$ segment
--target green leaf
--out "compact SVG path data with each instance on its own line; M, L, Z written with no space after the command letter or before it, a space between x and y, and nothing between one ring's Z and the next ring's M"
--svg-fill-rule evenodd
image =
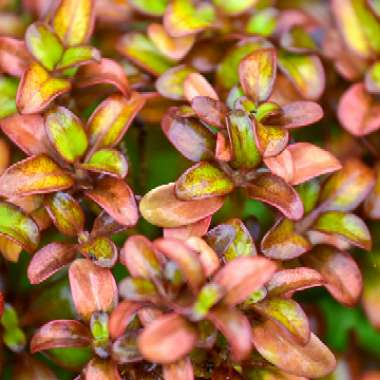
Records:
M255 6L258 1L258 0L224 0L213 0L213 3L225 13L232 16L237 15L246 11Z
M262 37L267 37L271 36L274 32L277 26L277 21L278 11L274 8L264 8L264 9L256 11L250 18L245 27L245 31L250 34L264 36Z
M314 209L318 201L319 196L320 192L320 184L318 180L312 179L302 184L297 186L296 189L301 199L304 206L304 213L307 214Z
M59 39L49 27L45 24L38 22L30 25L27 30L25 36L25 40L27 47L29 51L37 61L41 63L46 69L50 71L54 69L56 65L60 60L64 51L64 49Z
M88 144L86 133L79 118L66 108L60 106L48 113L45 119L45 126L50 140L61 157L67 162L72 163L82 157L87 150Z
M318 219L313 226L317 230L331 234L336 234L348 240L351 244L370 251L372 243L370 234L367 227L362 219L361 219L355 215L337 211L330 211L322 214Z
M56 68L60 70L64 70L71 67L76 66L82 65L91 61L99 61L101 58L101 53L96 49L91 46L82 45L84 46L77 46L71 47L65 50L62 57L56 67Z
M10 77L0 76L0 119L12 114L16 112L16 97L18 85L18 80Z
M163 16L169 0L157 0L153 1L149 0L130 0L130 4L134 7L139 11L145 14L153 16Z

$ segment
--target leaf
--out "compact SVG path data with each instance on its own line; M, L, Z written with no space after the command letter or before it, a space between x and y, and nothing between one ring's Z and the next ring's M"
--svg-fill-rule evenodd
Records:
M41 22L37 22L30 25L26 31L25 38L26 45L31 55L49 71L52 71L61 59L64 49L59 39L49 27L49 26Z
M322 377L330 373L335 368L336 362L334 356L324 344L312 333L309 342L305 345L299 345L289 342L280 332L274 323L269 320L261 324L257 325L253 328L253 342L256 348L262 356L272 364L288 373L309 378L315 378Z
M348 159L345 163L342 169L329 178L329 180L324 184L320 198L319 203L324 205L324 210L339 211L350 211L355 209L367 197L375 182L374 172L360 161L356 159Z
M74 67L82 66L83 65L92 63L94 61L101 61L101 53L95 48L91 46L83 45L71 47L65 50L60 61L55 68L58 70L65 70ZM77 87L80 83L76 83Z
M38 227L34 221L17 207L9 203L0 200L0 235L22 247L29 253L35 251L38 246L40 237Z
M176 239L164 238L160 238L154 241L154 246L156 249L170 260L175 262L179 268L182 274L195 294L199 291L200 287L205 283L205 276L201 262L198 254L183 242Z
M256 121L254 124L255 133L255 137L257 144L257 146L264 159L266 159L275 156L274 159L285 149L288 143L289 137L289 132L284 128L278 126L274 126L264 125Z
M87 159L85 163L81 164L80 167L86 170L95 172L102 173L121 178L123 178L127 175L128 169L128 164L125 157L122 153L115 149L100 149L95 152Z
M331 234L336 234L344 238L357 247L369 250L371 249L372 243L370 233L363 220L355 215L337 211L330 211L322 214L313 225L313 228L319 231Z
M15 144L28 155L33 155L43 153L50 154L51 150L50 143L45 128L43 117L37 114L33 115L24 115L16 114L0 120L0 126L2 130L12 141Z
M0 177L0 193L4 196L10 197L19 196L24 196L34 194L40 194L59 191L71 187L73 184L73 179L67 174L53 161L48 156L41 154L43 155L36 155L18 162L7 169Z
M18 88L16 100L17 108L20 113L27 114L39 113L47 107L49 103L53 101L55 98L71 89L71 84L69 80L55 78L48 73L44 68L37 63L33 62L24 73Z
M186 99L190 102L196 97L201 96L207 97L216 100L220 100L217 94L211 85L204 76L198 73L191 73L185 78L184 85L184 94Z
M160 317L144 328L144 329L138 338L138 347L143 356L150 361L162 364L169 364L181 359L182 358L191 351L196 342L197 336L197 332L193 326L179 315L172 313Z
M109 333L113 340L120 337L125 333L127 328L129 324L133 319L136 315L138 310L142 308L142 305L134 302L128 301L121 301L115 308L112 312L110 316L109 323Z
M70 163L73 163L83 156L87 150L88 144L87 136L80 119L67 108L60 106L50 111L49 111L45 117L45 126L49 139L57 151L64 160Z
M169 184L160 186L148 192L141 200L139 206L141 214L148 222L161 227L178 227L194 223L208 216L212 215L221 208L224 202L224 197L214 197L209 199L186 201L179 200L175 195L175 182Z
M96 311L100 311L109 312L114 308L117 302L117 287L113 276L110 270L98 266L85 259L76 259L71 265L69 271L69 278L72 297L75 307L78 313L85 322L89 320L92 314Z
M143 34L141 33L133 32L124 35L119 41L116 47L119 53L125 56L137 65L155 76L159 76L169 69L173 64L171 60L170 60L159 51L152 41Z
M235 186L232 180L220 169L206 161L201 161L184 172L177 181L175 191L178 198L182 200L189 200L202 199L229 194L233 190Z
M303 25L293 25L283 32L281 36L280 43L281 47L288 51L296 53L310 53L318 51L318 46L316 42L313 38L312 32L308 32Z
M286 296L291 295L293 292L303 290L308 288L322 285L324 281L320 273L313 269L305 267L299 267L292 269L284 269L277 272L272 276L271 280L267 283L268 295L269 297Z
M237 235L236 229L234 225L228 224L220 224L208 232L205 238L206 242L215 250L219 257L222 257L227 251L234 241Z
M155 16L163 16L163 15L168 3L168 0L157 0L153 3L149 0L131 0L131 5L144 14Z
M173 228L163 228L163 236L166 238L174 238L185 241L192 237L200 237L206 234L210 225L212 217L209 216L196 222L185 226Z
M235 85L239 83L239 78L238 71L240 61L250 54L259 49L266 48L270 48L274 46L268 41L260 37L251 37L242 40L231 49L219 63L217 67L216 76L216 81L217 85L227 89L231 89Z
M265 37L270 37L276 29L277 26L278 10L269 6L268 8L258 9L255 13L251 15L245 27L245 31L249 34L262 36Z
M307 214L312 211L315 207L318 201L320 193L321 187L320 182L314 179L306 182L298 186L297 187L296 189L302 201L304 206L304 210L305 214Z
M270 258L280 260L290 260L300 256L306 252L311 250L312 246L308 239L307 239L296 231L294 223L290 220L284 218L277 223L274 227L267 232L261 242L261 250L264 255Z
M214 137L208 129L194 119L192 118L184 118L176 115L176 109L171 108L164 116L161 123L161 127L166 136L171 143L180 153L190 160L197 162L197 161L210 159L214 157L215 142Z
M209 4L202 4L196 9L191 0L173 0L166 9L163 20L165 28L172 37L181 37L197 33L212 25L215 18L215 13L213 7Z
M231 148L230 143L227 139L226 135L222 132L218 132L216 136L215 158L216 160L228 162L231 161L232 157L232 152Z
M86 242L82 243L79 247L79 251L86 257L93 261L97 265L104 268L110 268L114 266L118 258L118 250L114 242L108 238L100 236L101 237L96 237Z
M257 290L268 281L276 270L276 264L268 259L257 256L255 257L239 257L231 261L219 270L213 278L213 282L221 286L226 292L226 294L223 299L223 303L229 305L233 305L241 303L247 299L251 293Z
M26 48L26 45L24 41L4 36L0 36L0 71L16 77L21 77L23 73L28 66L30 62L31 58Z
M206 123L218 128L225 128L225 117L227 116L228 110L226 106L221 101L213 99L208 96L194 96L191 101L191 106L194 111L200 119Z
M129 99L127 99L120 95L112 95L99 104L90 118L88 122L87 131L88 133L89 143L93 150L103 148L111 148L117 145L127 131L133 120L144 105L145 99L140 95L134 92Z
M34 254L29 264L27 272L28 278L32 285L41 283L50 277L58 271L73 261L76 255L76 246L72 244L54 242L45 246Z
M344 128L350 133L355 136L363 136L372 133L380 128L380 120L379 115L380 105L379 101L367 92L363 83L356 83L349 87L340 99L337 112L339 120Z
M18 82L16 79L3 76L0 75L0 119L4 118L11 115L17 111L16 106L16 100L15 102L17 91L18 86Z
M246 374L248 380L308 380L304 377L300 377L291 375L287 373L274 368L270 368L262 369L257 368L253 369L249 369Z
M324 246L317 246L310 255L305 256L305 264L320 272L325 282L325 287L336 300L344 305L352 307L357 303L361 294L363 286L361 272L356 263L348 253L336 250L336 249Z
M305 126L316 123L323 118L323 110L319 104L315 102L309 101L296 101L285 105L282 108L283 113L281 119L281 125L286 128L290 129L297 128Z
M232 147L233 154L232 167L239 168L250 169L254 168L260 163L261 159L260 154L256 145L252 122L246 113L240 110L231 111L227 118L227 125L230 142Z
M23 249L22 246L19 245L15 243L11 240L4 237L0 236L0 251L3 257L7 260L13 262L18 262L21 253ZM1 309L1 305L0 307L0 316L2 312Z
M185 359L176 362L171 364L165 365L163 367L163 375L165 380L193 380L194 378L194 373L191 361L187 356Z
M104 211L101 211L99 215L95 219L91 233L91 236L93 236L112 235L125 230L128 227L124 226L123 226L118 223L108 214Z
M325 86L325 75L323 67L319 57L315 55L304 55L296 54L280 50L278 54L278 62L279 68L289 79L297 90L305 99L312 100L317 100L323 93Z
M95 11L94 2L91 0L61 0L55 12L53 20L52 20L54 29L57 34L65 45L69 47L81 44L87 42L92 33L95 19Z
M84 380L122 380L118 370L117 365L110 360L102 360L98 358L93 358L87 365L83 370L84 376Z
M318 176L336 171L342 168L342 166L336 158L327 151L309 143L296 143L290 145L282 152L277 156L265 159L265 163L272 172L274 174L281 177L286 181L292 185L298 185ZM288 167L292 167L292 171L290 174ZM286 162L285 166L282 165Z
M189 75L195 71L191 67L184 65L179 65L171 68L164 72L157 80L155 86L157 90L163 97L168 98L174 100L185 100L184 85L185 80Z
M279 209L284 215L286 217L293 220L299 220L303 215L303 205L296 191L291 187L281 178L268 173L262 173L255 178L247 187L248 198L256 199L269 204Z
M376 180L375 185L372 189L372 190L369 194L364 201L364 208L366 216L370 218L371 219L376 219L380 218L380 200L379 196L380 190L380 174L379 176L380 166L378 165L375 166Z
M154 284L149 280L139 277L128 277L120 282L119 287L119 293L121 297L127 299L125 300L134 301L140 303L147 303L145 302L154 303L159 303L161 297L156 288Z
M256 105L266 101L271 94L274 83L276 77L277 61L276 51L271 48L262 49L256 50L251 54L245 57L239 64L239 72L240 82L244 92Z
M134 277L142 277L148 279L154 279L161 276L161 265L158 259L154 246L147 238L142 235L135 235L128 238L124 244L120 254L120 262L126 266L130 274Z
M178 61L185 57L192 47L195 41L195 36L191 35L177 38L174 38L170 36L162 25L157 23L153 23L148 26L147 32L149 37L153 42L160 52L168 58L173 60Z
M138 330L130 330L132 331L127 331L124 335L115 340L112 344L112 353L111 351L112 360L118 364L127 364L142 361L143 357L138 350L137 343L137 336L139 332Z
M256 256L257 254L256 248L251 235L247 228L244 224L240 219L235 218L227 221L223 226L232 226L234 230L233 238L231 242L226 249L222 254L224 260L229 261L234 260L239 257L250 256Z
M90 332L86 326L80 322L75 320L55 320L49 322L41 327L33 336L31 340L30 347L32 353L38 352L55 348L76 347L82 347L89 346L91 342L91 337Z
M40 361L35 359L31 355L25 354L27 355L21 355L15 367L12 372L12 375L19 380L58 380L58 379L52 370L45 364Z
M254 7L258 1L259 0L236 0L232 1L214 0L213 3L225 13L231 16L238 15Z
M85 195L99 205L119 223L119 224L127 226L132 226L136 224L138 220L138 212L136 203L133 192L126 182L120 179L107 176L97 181L95 188L85 192Z
M209 313L207 317L226 338L230 347L233 360L239 361L248 358L252 348L252 329L249 321L245 315L239 310L225 306L219 306L212 309Z
M130 92L127 75L122 66L114 60L104 58L99 60L99 62L92 62L80 67L76 75L76 81L75 85L80 88L87 87L99 84L109 84L115 86L124 96L128 96ZM136 97L136 94L131 95ZM137 99L131 99L132 101Z

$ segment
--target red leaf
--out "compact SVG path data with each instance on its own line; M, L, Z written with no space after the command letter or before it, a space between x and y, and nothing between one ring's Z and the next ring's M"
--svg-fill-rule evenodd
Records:
M319 104L315 102L309 101L297 101L284 105L282 108L283 114L281 118L281 125L286 128L297 128L308 125L313 124L319 121L323 116L323 110Z
M165 238L173 238L181 240L186 240L193 236L200 237L206 234L210 225L212 217L209 216L196 222L186 226L173 228L163 228L163 234Z
M29 53L26 48L25 41L15 39L10 37L0 36L0 72L3 72L12 76L21 77L31 61L31 57Z
M88 363L83 372L84 374L84 380L122 380L118 370L117 365L110 360L102 360L95 358Z
M121 301L112 312L110 316L109 323L109 331L110 335L114 340L124 334L129 324L135 316L138 310L142 308L142 305L138 303L127 301Z

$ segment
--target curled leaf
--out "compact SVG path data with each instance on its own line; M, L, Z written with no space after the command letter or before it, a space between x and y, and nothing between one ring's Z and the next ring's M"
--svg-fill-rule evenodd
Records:
M83 255L93 261L98 266L106 268L110 268L114 266L118 258L118 250L114 242L108 238L100 236L83 243L80 245L79 250Z
M109 328L110 336L114 339L118 338L124 334L129 324L133 319L142 305L137 303L125 300L119 303L112 312L109 321Z

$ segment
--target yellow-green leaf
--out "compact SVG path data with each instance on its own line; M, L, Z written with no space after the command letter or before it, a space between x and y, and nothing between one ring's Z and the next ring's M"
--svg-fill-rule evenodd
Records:
M78 66L93 61L99 61L101 58L101 53L95 48L91 46L81 45L83 46L78 46L70 47L64 51L61 59L57 65L55 69L64 70L73 66Z
M223 12L229 15L237 15L246 11L254 7L257 2L258 4L258 0L213 0L213 3Z
M26 114L37 113L45 109L52 100L63 93L69 91L71 87L71 84L68 80L55 78L50 75L42 66L35 62L29 66L29 68L25 71L18 89L16 101L17 107L20 112Z
M51 71L61 59L64 49L59 39L50 28L46 24L39 22L30 25L26 31L25 38L26 45L29 51L37 61L43 65L47 70Z
M93 0L61 0L53 18L53 26L55 31L62 41L67 46L72 46L84 43L88 40L91 35L93 27L95 14L95 5Z
M18 85L18 80L10 77L0 76L0 119L10 115L16 112L16 97Z
M37 224L33 220L33 219L24 214L20 209L13 205L6 202L0 202L0 235L10 240L23 247L27 251L31 253L36 249L39 243L39 230Z
M155 1L149 0L130 0L129 3L139 11L145 14L153 16L162 16L164 13L166 8L169 1L170 0L153 0Z
M66 161L72 163L82 157L86 151L88 146L87 136L83 127L81 120L68 109L60 106L48 113L45 119L45 127L50 140L61 157Z

